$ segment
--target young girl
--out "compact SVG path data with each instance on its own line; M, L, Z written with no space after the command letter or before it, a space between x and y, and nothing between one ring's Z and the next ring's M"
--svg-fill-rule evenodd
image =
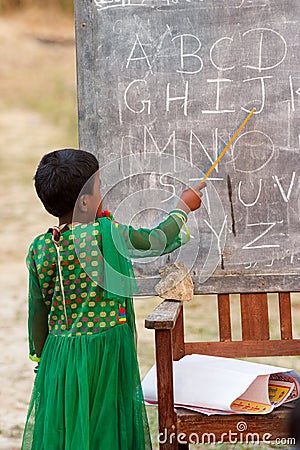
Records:
M24 432L22 450L138 450L151 449L148 425L144 407L135 347L135 323L131 297L136 290L135 280L129 256L135 254L148 256L167 253L179 247L182 243L180 230L185 223L189 211L200 207L203 183L185 191L182 195L177 209L170 212L168 218L153 229L137 229L116 223L109 212L102 212L98 161L92 154L81 150L65 149L49 153L42 158L35 175L35 189L46 210L59 219L59 225L50 229L36 238L30 247L27 258L29 273L29 330L30 358L38 363L38 368Z

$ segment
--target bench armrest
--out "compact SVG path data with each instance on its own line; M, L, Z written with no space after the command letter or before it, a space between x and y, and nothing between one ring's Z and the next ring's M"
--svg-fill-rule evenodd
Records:
M145 320L145 327L149 329L162 330L169 330L174 328L181 308L182 302L175 300L165 300L160 304L159 304Z

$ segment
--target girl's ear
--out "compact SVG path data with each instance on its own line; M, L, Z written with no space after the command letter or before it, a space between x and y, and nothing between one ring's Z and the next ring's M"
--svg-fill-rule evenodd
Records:
M86 195L81 195L78 202L78 205L80 212L86 213L88 210L88 200Z

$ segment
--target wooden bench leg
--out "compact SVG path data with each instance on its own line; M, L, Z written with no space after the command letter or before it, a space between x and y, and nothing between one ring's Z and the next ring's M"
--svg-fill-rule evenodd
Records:
M173 382L173 369L172 346L172 335L171 330L155 330L156 350L156 358L158 401L159 407L158 411L159 427L159 436L163 439L160 439L159 446L160 450L178 450L177 435L176 431L177 431L176 419L174 409Z
M156 367L157 381L158 409L159 433L158 437L160 450L188 450L188 444L182 444L178 442L177 431L177 417L175 413L174 406L173 377L173 360L178 360L184 356L183 308L181 302L169 300L164 302L156 308L152 315L147 318L145 323L146 327L155 330ZM171 316L162 327L156 327L157 320L162 316L165 318Z

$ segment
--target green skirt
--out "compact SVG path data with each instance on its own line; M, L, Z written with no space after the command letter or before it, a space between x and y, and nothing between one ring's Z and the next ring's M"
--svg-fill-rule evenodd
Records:
M60 337L49 335L46 342L34 386L23 437L22 450L146 450L151 449L149 429L144 405L133 335L127 324L123 324L98 334L73 337Z

